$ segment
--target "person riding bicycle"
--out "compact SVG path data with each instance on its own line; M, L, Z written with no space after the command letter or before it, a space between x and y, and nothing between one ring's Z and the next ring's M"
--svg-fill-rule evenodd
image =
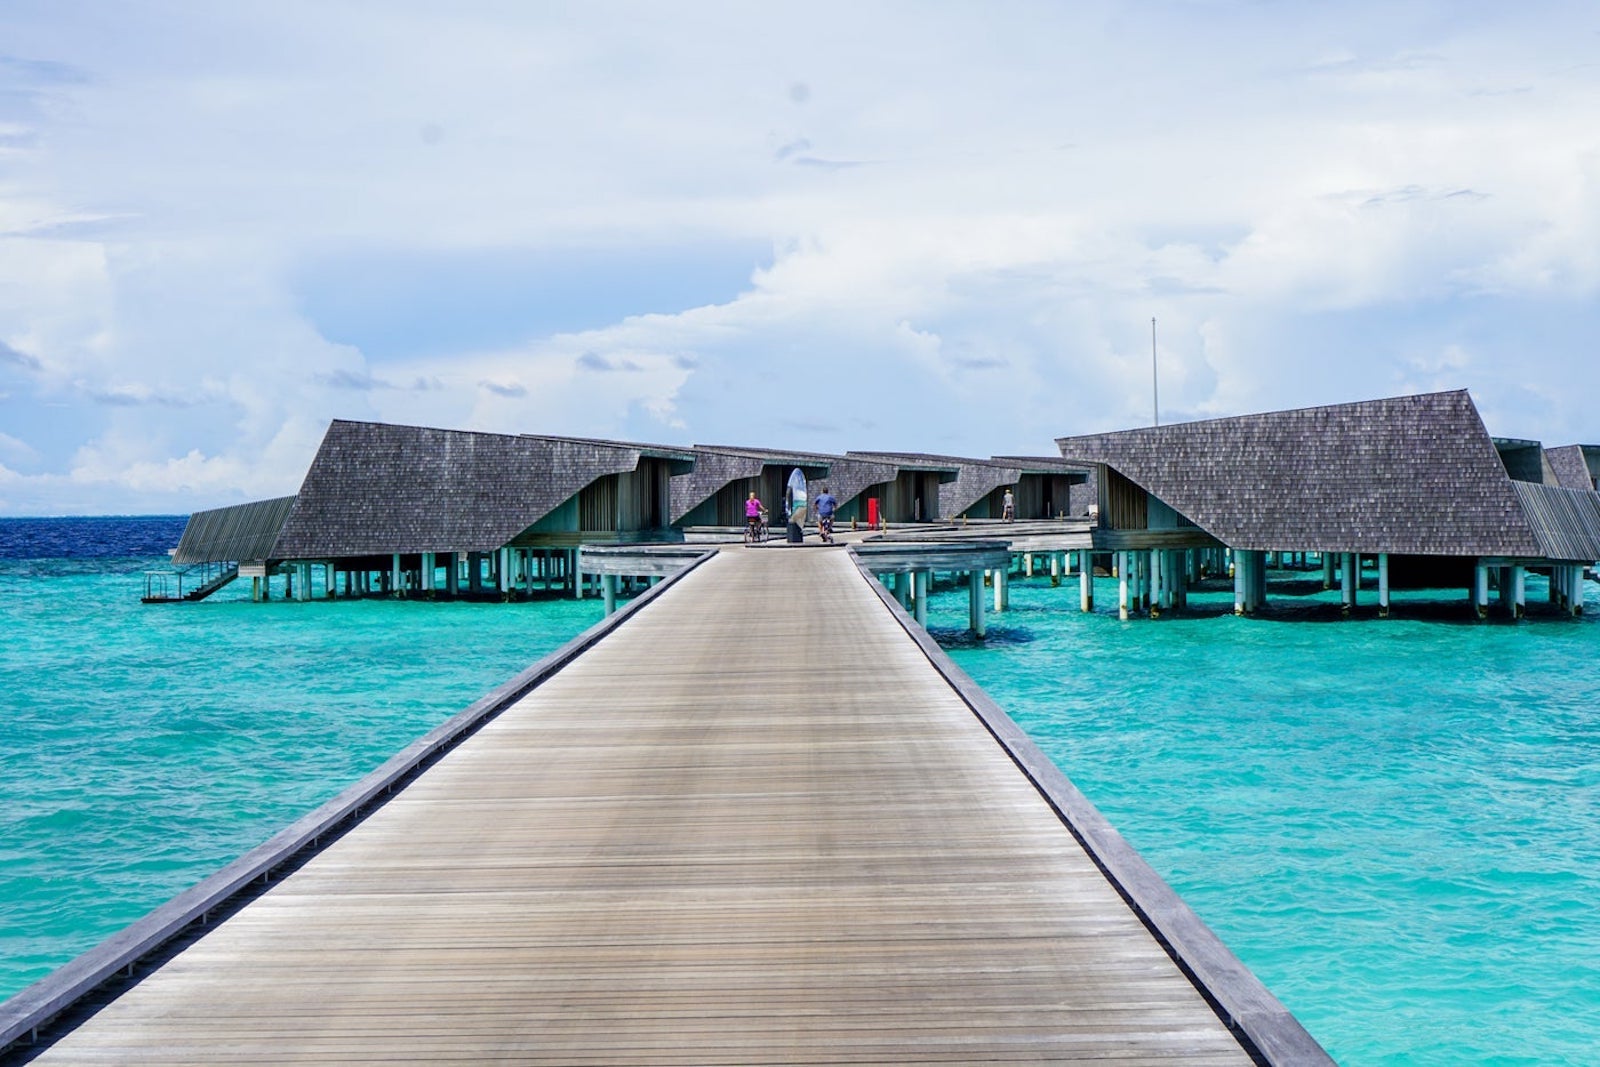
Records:
M751 491L745 504L746 510L746 536L749 541L759 539L763 522L767 515L767 511L762 504L756 493Z
M824 542L829 543L833 541L832 533L835 513L838 506L837 500L831 493L828 486L824 485L820 495L812 502L817 516L819 533Z

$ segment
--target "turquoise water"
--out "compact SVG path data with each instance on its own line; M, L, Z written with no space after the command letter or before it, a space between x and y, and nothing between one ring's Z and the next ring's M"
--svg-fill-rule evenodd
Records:
M1335 593L1297 599L1291 621L1232 618L1228 589L1193 598L1193 606L1220 614L1122 622L1115 615L1115 582L1097 582L1097 614L1078 613L1076 577L1052 589L1047 578L1013 581L1010 613L991 617L987 642L965 638L966 590L935 594L929 624L957 662L995 698L1342 1064L1591 1064L1600 1057L1600 591L1590 582L1584 618L1468 623L1464 592L1429 610L1400 597L1394 618L1338 620ZM1529 601L1543 600L1543 580L1529 579Z
M601 618L602 608L594 599L492 604L369 601L251 603L243 581L198 604L141 606L143 559L0 559L0 712L4 717L4 743L0 747L0 999L7 997L265 840L515 673Z
M1590 583L1585 618L1463 624L1461 597L1429 610L1402 596L1397 618L1338 621L1333 593L1299 599L1293 622L1235 619L1225 614L1119 622L1110 580L1097 583L1098 614L1079 615L1075 579L1053 590L1045 578L1013 583L1012 613L992 618L987 642L964 639L965 590L934 597L934 632L1343 1064L1594 1063L1600 1043L1600 639L1600 590ZM243 853L600 616L595 600L504 605L383 601L249 604L243 583L200 605L145 607L137 602L145 559L0 559L0 714L0 999L21 988ZM1231 610L1229 590L1195 596L1199 611ZM85 538L81 526L54 520L50 532L69 547Z

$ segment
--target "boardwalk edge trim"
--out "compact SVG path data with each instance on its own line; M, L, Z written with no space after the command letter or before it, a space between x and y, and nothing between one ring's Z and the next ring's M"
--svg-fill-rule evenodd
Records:
M54 1021L115 981L127 978L131 987L143 974L133 975L139 964L194 928L219 923L230 908L269 880L282 867L302 864L367 817L434 762L636 614L684 576L717 554L714 547L686 561L684 566L439 725L330 800L294 822L263 843L52 972L0 1003L0 1060L44 1036Z
M1251 1055L1268 1065L1332 1064L1336 1063L1309 1032L1224 943L1009 716L969 675L961 669L872 573L867 562L852 547L850 555L859 572L919 648L1047 801L1096 865Z

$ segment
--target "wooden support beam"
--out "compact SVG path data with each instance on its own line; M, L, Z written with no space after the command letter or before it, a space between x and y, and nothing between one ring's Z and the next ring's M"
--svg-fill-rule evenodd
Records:
M1246 562L1241 552L1233 550L1234 608L1236 615L1243 615L1247 613L1248 607L1248 583Z
M1378 558L1379 600L1379 617L1387 618L1390 611L1390 590L1389 557L1388 553L1379 553Z
M1166 593L1163 574L1164 553L1158 550L1151 550L1147 556L1147 567L1149 582L1149 601L1148 609L1150 617L1158 618L1161 614Z
M1130 615L1130 581L1129 568L1131 552L1124 550L1115 553L1113 558L1117 561L1115 565L1119 580L1119 618L1126 621Z
M968 573L969 597L969 626L972 633L979 638L986 637L985 600L983 586L983 571L975 569Z

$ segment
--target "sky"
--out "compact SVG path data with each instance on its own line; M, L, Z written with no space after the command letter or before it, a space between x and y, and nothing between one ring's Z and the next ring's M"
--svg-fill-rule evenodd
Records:
M1600 444L1600 8L1588 3L1207 0L1029 3L493 3L7 0L0 8L0 515L179 513L295 492L331 418L364 419L463 429L802 449L1053 455L1058 437L1144 425L1162 423L1467 387L1494 435Z

